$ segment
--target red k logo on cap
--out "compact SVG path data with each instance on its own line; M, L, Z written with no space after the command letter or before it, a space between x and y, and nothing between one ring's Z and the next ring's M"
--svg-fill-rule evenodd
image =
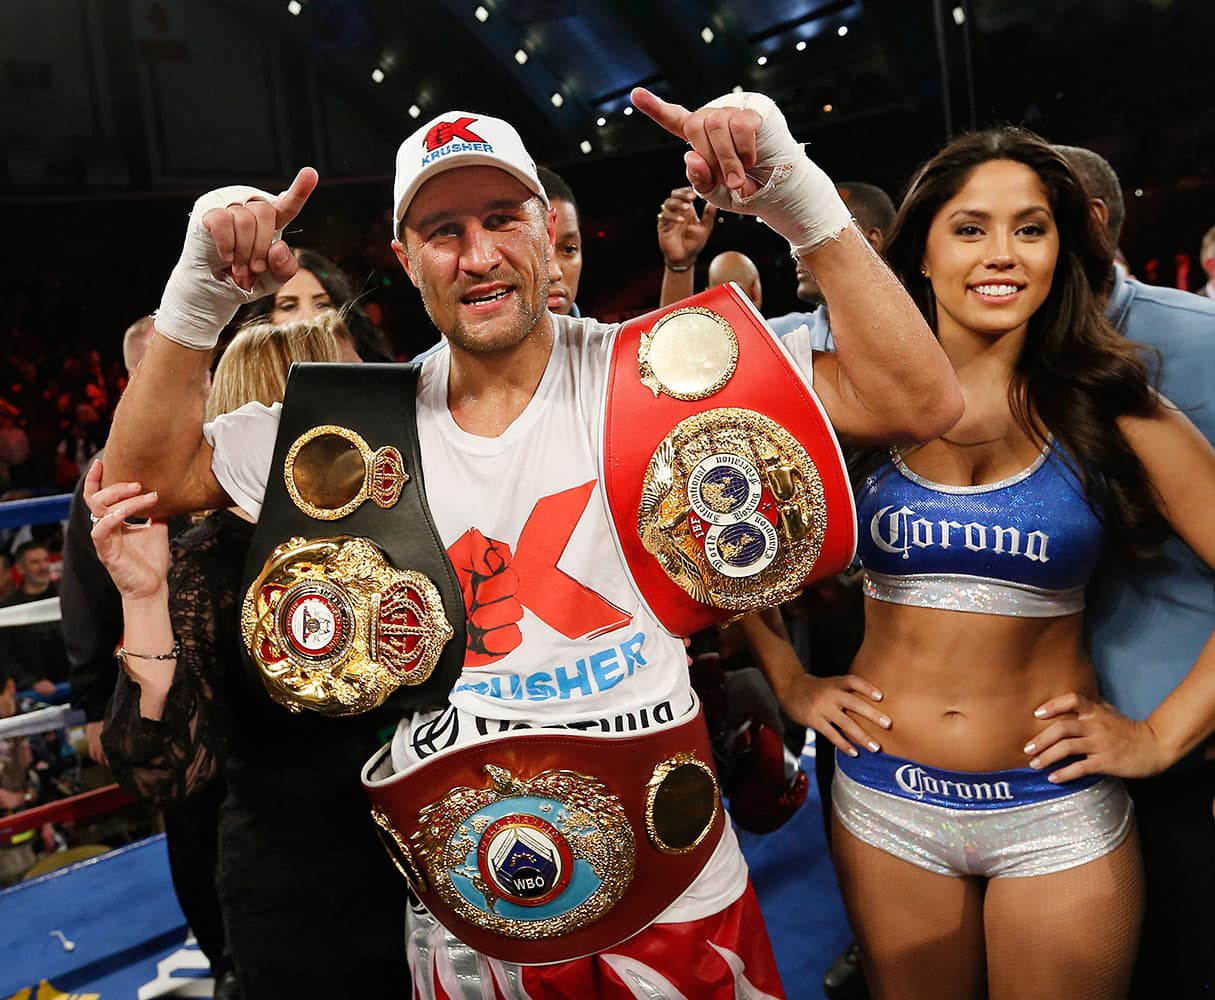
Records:
M484 142L484 140L468 128L477 120L472 117L462 117L453 122L440 122L433 126L425 137L425 146L428 151L433 151L442 147L456 138L469 142Z

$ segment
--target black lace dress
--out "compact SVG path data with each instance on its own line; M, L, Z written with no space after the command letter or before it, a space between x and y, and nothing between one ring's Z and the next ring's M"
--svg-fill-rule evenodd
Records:
M103 742L116 778L123 786L160 805L188 796L221 772L227 778L228 794L220 810L217 882L233 958L246 1000L410 995L404 940L406 886L378 841L359 779L360 767L389 735L396 718L385 711L339 720L306 712L294 714L274 704L240 659L239 582L254 527L226 511L214 513L175 540L169 583L172 624L182 648L161 720L140 718L138 685L123 671L111 702Z

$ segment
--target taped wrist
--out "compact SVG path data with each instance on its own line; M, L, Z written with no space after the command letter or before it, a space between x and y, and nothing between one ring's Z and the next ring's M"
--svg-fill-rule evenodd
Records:
M154 318L155 329L173 341L193 350L209 350L214 347L223 328L233 317L240 306L274 292L282 285L266 271L259 274L250 292L242 290L228 274L229 264L222 259L211 235L201 221L210 210L257 199L272 201L274 196L250 186L230 186L203 194L193 206L181 255L170 275ZM281 238L281 231L275 233L274 240Z
M798 256L837 236L851 224L851 215L828 175L806 155L803 145L793 139L783 114L774 102L764 94L744 93L725 95L711 102L706 107L736 107L754 111L762 118L756 138L756 165L747 173L750 178L763 186L750 196L740 197L723 184L711 192L697 192L723 209L757 216L789 242L794 256Z

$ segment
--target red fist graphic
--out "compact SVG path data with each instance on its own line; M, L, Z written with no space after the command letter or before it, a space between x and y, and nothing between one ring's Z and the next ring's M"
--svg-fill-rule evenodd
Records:
M513 557L509 545L486 537L478 530L472 527L447 550L461 585L466 612L467 644L465 666L479 666L491 663L513 651L521 644L522 636L519 624L524 610L518 598L519 577L511 565Z

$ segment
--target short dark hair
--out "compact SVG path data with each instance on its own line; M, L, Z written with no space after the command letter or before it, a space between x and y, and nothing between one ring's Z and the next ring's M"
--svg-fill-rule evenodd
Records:
M888 194L879 187L865 182L841 182L836 186L862 231L875 229L885 237L888 232L896 214L894 203Z
M44 542L35 539L31 539L24 542L17 546L13 553L14 561L19 562L28 551L35 549L41 549L49 552L49 546Z
M572 205L576 213L578 213L577 201L571 188L557 173L544 166L537 166L537 173L540 181L550 201L556 199L565 201Z
M1120 180L1112 165L1102 156L1088 148L1056 144L1055 148L1063 155L1080 179L1091 197L1098 198L1107 205L1108 213L1108 226L1113 244L1117 247L1122 226L1125 220L1125 204Z

